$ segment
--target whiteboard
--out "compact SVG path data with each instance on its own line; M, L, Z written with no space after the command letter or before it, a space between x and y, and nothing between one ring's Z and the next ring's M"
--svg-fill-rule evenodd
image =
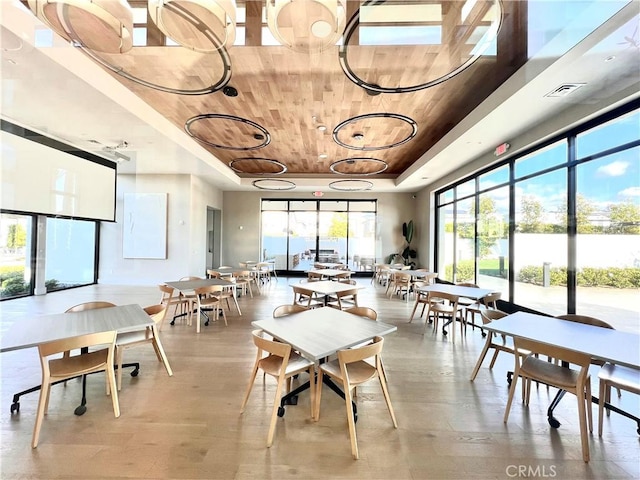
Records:
M123 221L123 258L158 259L167 259L167 193L124 193Z

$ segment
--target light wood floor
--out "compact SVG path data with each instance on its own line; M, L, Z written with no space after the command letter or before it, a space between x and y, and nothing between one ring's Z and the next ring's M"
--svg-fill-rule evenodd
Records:
M376 308L381 321L398 325L398 331L385 339L384 360L399 428L394 430L376 381L358 389L358 433L360 461L351 458L344 401L328 390L324 391L320 422L310 422L307 394L301 395L298 406L287 406L285 416L278 421L273 447L265 447L275 384L269 377L265 387L259 374L245 414L240 415L239 409L256 352L250 337L251 321L270 316L274 306L292 301L289 283L300 280L281 278L267 286L263 294L239 299L244 315L238 316L232 306L227 328L222 321L210 324L198 335L183 323L166 324L161 336L175 374L170 379L149 345L125 351L125 360L141 361L140 376L133 378L125 372L120 396L121 418L114 418L101 374L88 379L88 412L82 416L72 414L81 397L81 382L75 381L53 387L49 414L44 420L38 448L32 451L30 445L38 394L22 396L20 414L9 414L13 394L40 382L40 370L35 349L1 354L1 452L0 475L1 479L104 479L127 478L154 479L444 479L544 477L566 479L640 478L640 446L635 423L614 413L605 422L603 437L590 436L591 463L582 462L575 396L567 395L555 413L562 425L557 431L548 426L545 409L556 391L541 387L533 392L529 409L516 400L507 426L502 420L507 397L506 371L513 368L513 359L502 354L492 372L488 368L488 358L474 383L468 378L484 342L478 330L469 330L465 337L457 336L456 344L429 327L423 336L424 319L407 324L412 305L398 298L386 299L382 286L372 286L367 278L358 280L368 287L360 293L360 304ZM138 303L144 306L158 302L157 287L99 285L0 303L2 331L25 316L59 312L77 303L97 299L121 304ZM626 392L618 402L638 415L640 404L638 397Z

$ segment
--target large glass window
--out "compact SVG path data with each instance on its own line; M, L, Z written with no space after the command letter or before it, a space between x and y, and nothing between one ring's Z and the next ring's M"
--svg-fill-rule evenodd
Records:
M640 291L640 150L640 112L635 105L628 105L550 140L544 145L502 162L478 175L460 179L458 183L435 193L438 231L436 238L436 263L440 279L455 282L475 280L482 287L501 291L505 300L551 315L574 313L600 318L619 329L634 331L640 329L637 301Z
M67 288L94 283L96 259L95 255L96 235L96 223L92 221L84 221L53 218L47 218L46 225L46 239L45 282L47 292Z
M372 271L375 261L376 201L316 200L262 200L262 243L263 257L274 260L277 270L305 271L313 267L314 262L331 263L346 263L352 271Z
M516 183L515 201L514 268L514 301L518 304L554 315L567 313L567 174L566 169L560 169Z
M31 268L32 260L32 248L33 242L32 233L33 217L28 215L22 215L4 213L0 215L0 298L5 299L32 294L32 272Z
M638 300L640 296L640 161L640 146L579 165L577 169L577 195L576 216L577 228L576 251L576 312L599 318L618 328L638 331L640 327L640 318L638 314Z

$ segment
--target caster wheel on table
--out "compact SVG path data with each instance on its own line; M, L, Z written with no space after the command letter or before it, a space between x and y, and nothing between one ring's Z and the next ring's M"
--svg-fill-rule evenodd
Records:
M19 413L20 409L20 404L19 402L15 402L17 403L13 403L10 407L10 411L12 415L14 412Z
M134 369L131 373L132 378L133 377L137 377L139 373L139 370L138 369Z
M561 424L558 420L553 417L549 417L548 420L549 425L553 428L559 428Z
M278 409L277 413L278 417L283 417L285 413L285 411L284 407L280 406Z

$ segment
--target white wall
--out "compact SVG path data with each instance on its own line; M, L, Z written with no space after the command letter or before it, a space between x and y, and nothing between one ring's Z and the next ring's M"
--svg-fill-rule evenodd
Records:
M188 275L204 276L206 268L206 225L207 207L222 208L222 192L198 178L187 175L118 175L116 202L116 223L101 223L100 250L99 283L139 285L153 285L165 281L175 280ZM122 250L123 202L125 193L168 193L167 244L167 259L123 259Z
M261 231L260 218L261 198L277 198L288 199L301 198L308 199L312 198L310 193L273 192L224 192L222 220L223 226L222 264L235 265L242 261L260 259L260 247ZM378 219L376 237L376 259L383 262L390 253L401 251L405 244L402 234L402 223L414 219L416 202L410 193L338 193L325 195L322 199L378 199ZM416 228L412 245L417 245L422 229ZM419 259L423 258L418 249Z

